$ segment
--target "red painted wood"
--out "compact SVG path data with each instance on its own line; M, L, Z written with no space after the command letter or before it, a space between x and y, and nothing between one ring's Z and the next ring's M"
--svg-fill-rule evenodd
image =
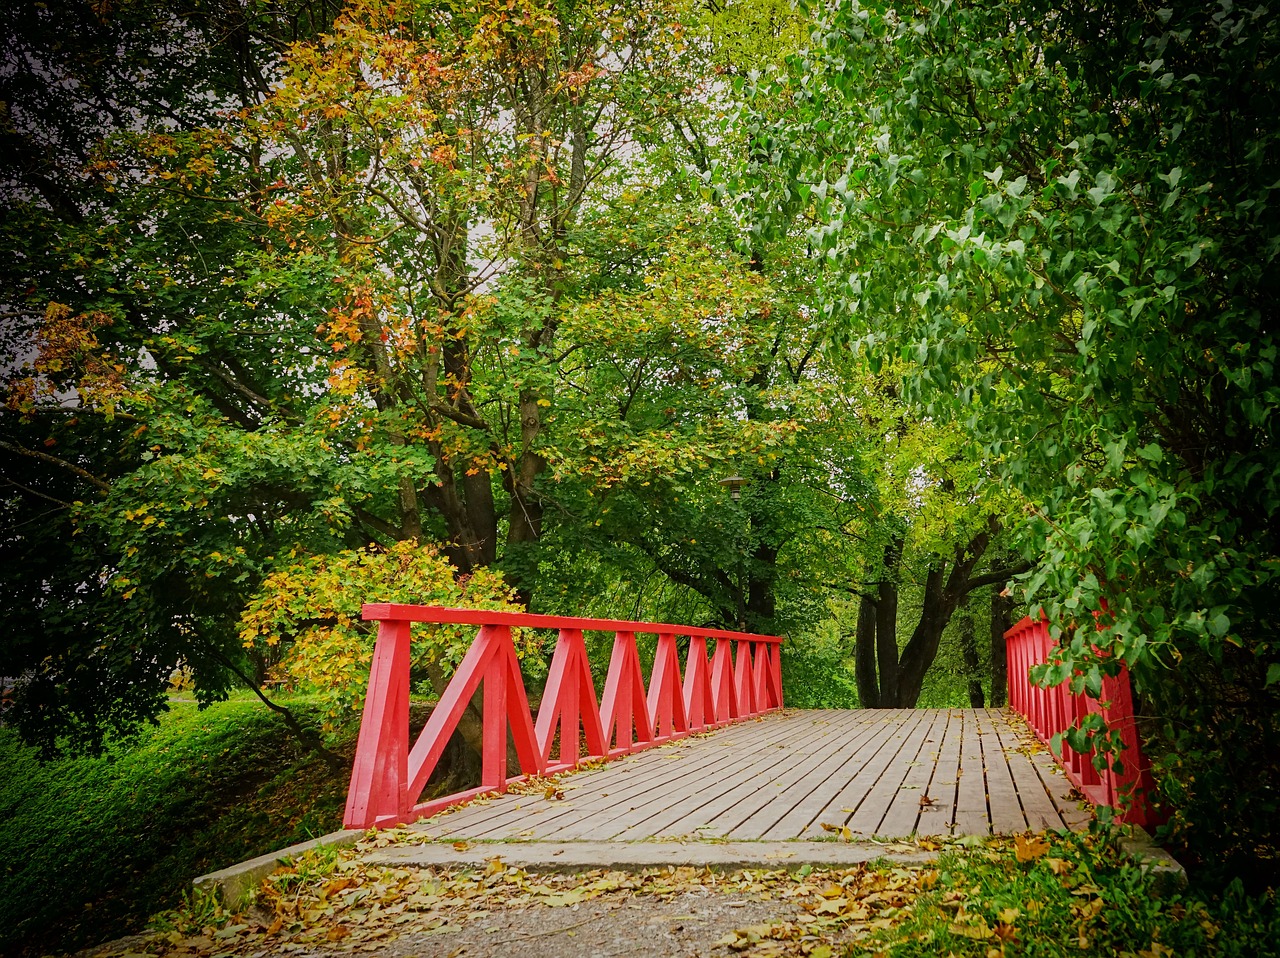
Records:
M408 688L410 647L409 622L380 622L371 668L365 706L343 821L361 823L349 827L361 827L384 815L399 814L407 787L406 758L408 732Z
M362 606L362 619L379 621L393 619L417 622L482 625L500 625L551 629L574 628L586 631L603 631L608 632L629 631L635 633L658 634L669 632L688 637L721 638L781 644L783 637L724 630L697 628L667 623L655 623L518 613L387 603L369 603Z
M739 717L739 710L734 681L731 642L723 638L717 640L711 663L711 686L714 709L715 724L724 724Z
M705 637L691 637L688 651L683 690L684 703L689 729L694 732L700 732L715 724L715 708L711 688L709 667Z
M1122 770L1096 769L1091 756L1079 754L1064 743L1058 760L1070 780L1092 804L1117 808L1119 821L1148 827L1158 822L1146 796L1154 794L1154 783L1137 734L1129 676L1122 664L1119 675L1104 678L1100 700L1070 691L1069 681L1048 689L1032 684L1029 673L1033 666L1050 661L1056 647L1046 619L1034 620L1028 616L1005 632L1008 657L1008 686L1010 706L1024 716L1039 738L1046 743L1090 713L1100 714L1108 728L1119 731L1124 748L1121 754Z
M531 776L570 769L585 759L608 759L737 719L782 707L779 637L673 625L385 604L365 605L363 618L380 623L344 821L347 827L387 826L426 816L478 795L498 791ZM410 630L414 621L479 625L478 634L411 748L408 731ZM479 690L482 694L482 780L479 788L422 802L418 800L463 712ZM517 626L560 630L536 723L532 716L510 631ZM598 706L582 630L614 631L615 639L608 677ZM658 641L650 687L646 693L635 640L636 632L656 633ZM689 654L682 682L677 645L677 636L689 636ZM517 776L508 767L508 734L520 765ZM708 663L706 639L716 639L715 654ZM586 739L587 756L580 756L579 733ZM552 758L558 731L559 755Z
M688 735L689 727L683 697L676 637L671 633L663 633L659 635L647 699L648 713L655 744L665 742Z
M769 674L771 663L767 645L759 643L753 643L753 670L751 679L753 699L758 710L762 712L768 709L771 705L769 693Z
M580 732L585 736L588 750L587 760L606 757L608 750L590 671L582 629L561 629L550 668L536 727L537 740L543 763L549 774L578 766ZM553 762L550 755L557 727L560 733L560 747L558 759Z
M653 735L634 632L620 630L616 635L609 669L601 699L601 716L607 742L611 740L615 742L610 754L621 755L653 744Z
M757 714L752 677L753 666L751 656L751 642L738 642L734 670L734 693L738 703L740 717L753 717Z

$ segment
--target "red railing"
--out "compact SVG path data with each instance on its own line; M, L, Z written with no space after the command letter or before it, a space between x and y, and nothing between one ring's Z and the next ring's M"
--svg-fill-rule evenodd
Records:
M1146 797L1154 793L1154 786L1137 733L1129 675L1123 664L1117 676L1103 676L1101 696L1096 699L1071 691L1069 681L1047 689L1031 683L1030 668L1049 661L1056 644L1050 635L1048 621L1025 618L1005 633L1008 661L1009 705L1023 715L1039 738L1046 743L1089 714L1100 714L1107 728L1118 732L1124 747L1120 755L1123 771L1095 768L1092 756L1078 753L1063 741L1059 761L1068 777L1085 798L1095 805L1115 807L1119 821L1146 827L1157 821Z
M347 829L405 823L487 792L498 792L529 776L557 773L591 760L606 760L783 707L779 637L674 625L392 604L365 604L362 618L380 622L344 820ZM411 748L409 741L410 628L414 622L478 625L478 634ZM418 801L469 701L483 687L481 784L477 788L422 803ZM536 720L532 716L510 630L520 628L558 629L558 638ZM584 630L614 632L614 645L603 692L597 701L583 636ZM656 655L646 693L636 642L637 632L657 635ZM508 724L521 775L508 776ZM681 676L677 637L690 639L685 670ZM716 643L708 660L707 639Z

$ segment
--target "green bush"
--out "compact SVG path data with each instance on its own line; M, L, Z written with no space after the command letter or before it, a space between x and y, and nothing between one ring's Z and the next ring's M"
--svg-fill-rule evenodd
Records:
M148 915L177 903L197 875L339 828L346 781L336 781L320 760L302 751L276 716L254 701L223 702L200 712L193 704L175 703L157 727L144 731L137 741L109 749L103 757L62 759L42 764L33 749L22 746L12 729L0 728L0 845L5 851L0 893L0 952L8 954L72 948L138 931Z

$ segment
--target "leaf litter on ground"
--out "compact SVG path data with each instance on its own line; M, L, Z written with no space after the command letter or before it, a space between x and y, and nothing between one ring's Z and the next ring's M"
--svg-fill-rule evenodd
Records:
M383 951L398 937L442 934L491 921L495 914L522 913L521 923L528 924L535 913L593 905L609 913L627 902L669 903L694 893L709 904L717 899L732 909L750 901L775 919L736 927L737 911L703 943L721 953L763 958L780 954L827 955L835 944L853 942L902 920L916 895L936 883L937 871L921 866L860 865L844 869L763 868L726 872L688 866L634 872L595 870L572 873L535 873L505 864L499 844L485 867L390 867L363 863L359 853L402 841L419 842L423 833L401 828L373 833L355 849L309 853L265 879L248 906L231 911L208 899L192 899L185 907L156 916L155 931L141 947L141 953L179 958L290 955L304 949L315 955ZM131 954L140 954L136 939L128 946ZM96 950L101 958L125 953Z
M266 878L248 906L231 912L208 898L191 898L183 908L157 916L153 934L94 952L100 958L146 955L179 958L269 958L307 954L309 958L376 953L396 957L464 951L470 957L509 954L515 942L526 956L570 956L601 951L588 937L606 933L628 950L601 952L645 956L691 954L759 958L894 954L897 958L1004 955L1030 941L1069 941L1072 954L1099 948L1139 958L1163 955L1164 943L1179 937L1206 954L1220 954L1219 916L1210 904L1162 900L1138 868L1107 837L1044 833L998 838L921 838L918 844L940 850L934 863L903 865L882 860L848 868L766 867L722 873L703 868L533 873L504 863L499 843L487 865L464 867L391 867L363 862L360 852L423 839L419 830L399 829L372 833L355 849L310 852ZM1280 932L1272 903L1260 910L1257 934ZM1109 917L1122 899L1139 919L1123 930Z

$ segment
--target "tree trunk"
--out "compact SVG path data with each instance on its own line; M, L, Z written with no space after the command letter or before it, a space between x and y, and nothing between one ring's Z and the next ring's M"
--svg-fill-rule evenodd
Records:
M985 708L985 702L980 659L977 648L973 615L966 598L959 611L959 628L961 649L968 677L968 687L970 706L976 709Z
M958 546L952 559L950 572L944 576L945 562L941 562L929 571L926 583L924 607L917 627L902 654L895 705L901 708L914 708L918 699L924 677L935 658L943 631L963 598L968 594L970 578L975 566L985 552L998 525L993 517L987 527L962 546Z
M1010 626L1009 622L1012 606L1011 598L994 591L991 602L990 639L990 653L992 673L991 703L993 707L1003 707L1007 704L1008 682L1007 649L1004 635Z
M898 585L896 579L902 556L903 540L901 536L895 536L885 548L883 576L878 585L878 600L876 604L876 616L875 635L879 681L879 707L895 707L898 701L899 673L899 657L897 644Z
M774 589L774 579L776 572L777 549L768 543L759 542L754 550L748 576L744 623L746 630L766 634L773 632L776 612L776 597Z
M880 691L876 671L876 603L867 596L861 596L857 628L855 638L855 675L860 703L863 708L879 708L881 703Z
M909 642L902 652L898 673L898 683L894 698L886 703L898 708L915 708L922 687L924 678L936 657L942 634L952 614L954 603L949 602L944 580L945 561L941 561L927 573L921 616Z

